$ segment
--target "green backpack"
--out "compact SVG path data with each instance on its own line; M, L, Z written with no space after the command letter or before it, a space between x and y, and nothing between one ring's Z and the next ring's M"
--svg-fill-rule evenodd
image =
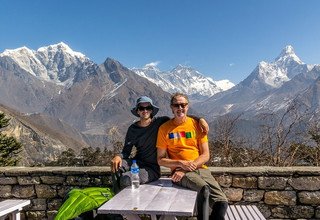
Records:
M67 220L72 219L76 217L85 212L95 209L99 207L104 203L112 198L114 194L110 188L90 187L83 189L72 189L68 194L67 200L65 201L59 209L57 214L54 219L57 220Z

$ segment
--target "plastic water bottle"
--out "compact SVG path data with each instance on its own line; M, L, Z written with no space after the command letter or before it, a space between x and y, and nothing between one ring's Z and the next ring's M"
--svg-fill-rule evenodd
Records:
M131 166L131 183L132 189L136 189L139 188L140 184L139 177L139 170L140 172L138 164L137 165L136 160L133 160L133 162Z

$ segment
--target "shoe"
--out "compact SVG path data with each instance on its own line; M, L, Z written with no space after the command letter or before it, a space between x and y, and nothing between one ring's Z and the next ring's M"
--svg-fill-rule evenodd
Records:
M209 220L222 220L226 219L224 217L226 213L226 211L228 207L228 203L226 202L217 202L215 203L214 203L211 214L209 217Z

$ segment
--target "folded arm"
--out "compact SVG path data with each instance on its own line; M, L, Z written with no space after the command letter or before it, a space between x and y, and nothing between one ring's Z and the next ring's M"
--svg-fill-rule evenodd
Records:
M168 158L166 149L158 148L157 149L157 161L160 166L164 166L172 169L176 169L179 168L186 171L192 171L198 168L201 168L205 163L209 161L210 157L209 147L208 146L208 142L203 142L205 143L201 143L199 147L200 153L199 157L193 161L183 160L173 160Z
M195 165L196 163L197 168L201 168L205 163L209 161L210 157L209 147L208 142L203 142L205 143L201 143L199 147L200 153L199 157L195 160L194 161Z

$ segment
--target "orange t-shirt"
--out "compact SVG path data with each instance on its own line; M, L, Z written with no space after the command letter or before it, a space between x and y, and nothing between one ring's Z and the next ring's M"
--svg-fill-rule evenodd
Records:
M200 154L199 144L202 143L208 142L207 135L203 135L197 121L187 116L187 120L182 124L178 126L174 124L172 119L161 125L158 131L157 144L157 148L166 149L169 158L176 160L187 160L192 161L198 158Z

